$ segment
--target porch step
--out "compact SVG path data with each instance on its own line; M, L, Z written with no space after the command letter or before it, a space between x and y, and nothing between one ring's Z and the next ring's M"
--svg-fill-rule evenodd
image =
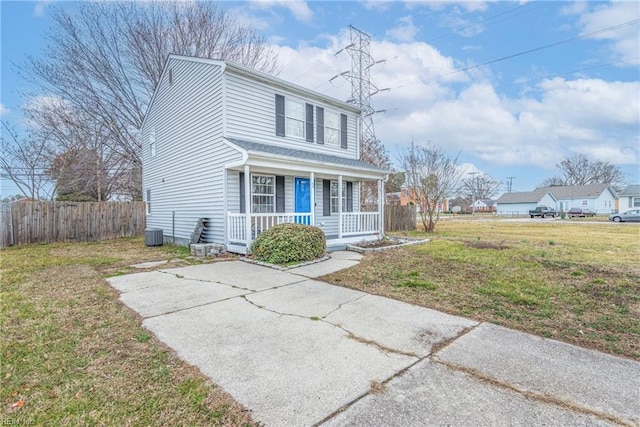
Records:
M210 243L208 239L211 231L211 223L210 218L199 218L197 222L194 230L191 235L190 244L205 243Z

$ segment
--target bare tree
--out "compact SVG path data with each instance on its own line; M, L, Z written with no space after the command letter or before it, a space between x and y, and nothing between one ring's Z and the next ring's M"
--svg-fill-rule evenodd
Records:
M556 165L561 171L560 175L549 178L542 183L543 187L549 186L572 185L609 184L613 186L616 191L620 191L624 185L625 179L624 173L617 167L608 162L598 160L592 161L582 154L574 154L572 157L564 158L560 163Z
M477 174L478 176L467 178L462 181L460 194L469 199L479 200L492 198L499 190L501 183L488 175Z
M276 73L276 57L266 41L251 26L240 24L219 8L215 2L80 2L75 14L56 7L52 16L54 24L53 29L48 35L48 46L39 58L29 58L21 71L24 78L37 84L45 94L63 99L74 111L85 116L86 133L98 125L109 140L108 145L127 160L129 177L137 189L137 196L141 196L140 166L141 144L137 136L153 92L157 85L168 54L173 53L234 61L251 68L270 73Z
M368 140L362 139L360 143L360 160L376 166L386 170L392 171L391 163L388 151L382 142L376 139ZM377 184L374 182L364 182L361 186L360 198L362 204L374 203L377 199ZM384 201L378 201L378 203L384 203Z
M401 167L405 172L406 184L410 198L419 208L422 222L426 232L433 232L439 217L440 212L438 205L446 199L459 188L463 173L457 165L458 155L451 157L442 152L440 148L433 145L419 146L412 142L409 148L402 152L398 160Z
M29 198L34 199L49 198L52 193L52 186L51 179L47 171L51 148L51 137L47 134L37 136L31 135L21 138L6 122L2 122L3 131L1 140L2 152L0 159L0 169L2 174L15 183L19 190Z

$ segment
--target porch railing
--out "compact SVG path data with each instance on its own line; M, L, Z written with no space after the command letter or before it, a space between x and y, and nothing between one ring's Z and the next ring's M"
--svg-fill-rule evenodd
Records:
M251 240L255 239L259 234L278 224L287 223L297 223L311 225L311 213L280 213L276 214L270 213L250 213L251 235ZM242 213L228 213L228 238L230 242L246 242L247 238L246 229L247 225L246 220L246 214Z
M341 215L340 225L341 223L341 233L343 236L347 236L359 234L373 233L380 230L380 217L378 212L343 212Z

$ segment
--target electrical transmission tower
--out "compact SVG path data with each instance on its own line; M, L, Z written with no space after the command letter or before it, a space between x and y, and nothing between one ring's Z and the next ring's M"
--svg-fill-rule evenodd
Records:
M379 89L372 81L370 75L370 71L373 66L379 63L385 62L385 60L375 61L371 55L370 46L370 36L358 29L349 25L351 43L347 46L337 52L336 56L345 50L351 58L351 70L343 72L333 77L330 81L340 76L342 76L351 83L351 97L346 101L361 109L362 113L360 117L361 140L360 143L361 150L370 144L377 142L373 120L374 113L384 112L384 110L376 111L371 104L371 97L379 92L391 90L389 88L383 89ZM366 153L360 152L366 157Z

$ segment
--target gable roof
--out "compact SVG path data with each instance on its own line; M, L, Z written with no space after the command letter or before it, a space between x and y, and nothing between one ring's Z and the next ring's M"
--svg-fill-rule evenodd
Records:
M618 192L618 196L640 196L640 185L629 185L623 189L619 194Z
M530 192L519 192L505 193L497 199L496 203L502 204L511 203L538 203L548 192L555 201L556 197L545 188L540 188Z
M537 189L550 192L558 199L592 198L598 198L608 187L611 194L615 196L615 193L612 188L609 188L609 184L590 184L592 185L569 186L560 186L544 187Z
M145 116L141 125L140 130L144 127L148 115L151 110L160 87L164 84L165 79L164 76L168 71L170 62L176 60L194 63L207 64L221 67L223 72L229 72L263 82L275 87L303 96L317 99L327 104L359 115L362 111L356 106L326 95L281 79L265 73L257 71L233 62L190 56L180 55L172 53L168 55L167 59L164 64L160 78L145 112Z
M274 156L283 157L315 163L320 163L357 169L386 174L388 171L360 160L314 152L278 146L259 143L227 137L225 140L251 154L260 154L272 157Z

